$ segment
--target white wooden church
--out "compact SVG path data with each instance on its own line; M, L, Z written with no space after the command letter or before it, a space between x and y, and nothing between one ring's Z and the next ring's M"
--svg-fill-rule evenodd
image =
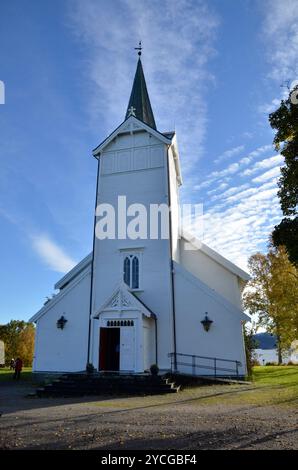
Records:
M179 191L182 181L176 136L175 132L161 132L157 130L148 94L140 56L135 76L125 119L93 152L98 164L96 204L105 203L117 207L119 195L126 196L127 204L140 203L149 208L150 204L168 204L171 208L169 215L169 237L141 238L132 239L117 235L113 238L100 239L94 234L93 251L55 284L55 289L60 291L29 320L36 323L36 337L33 370L37 372L74 372L86 370L86 364L92 364L97 371L116 371L128 373L145 373L156 363L162 373L172 368L184 373L202 375L246 375L246 364L242 328L248 318L242 311L241 292L249 278L248 274L194 237L181 232L179 225Z

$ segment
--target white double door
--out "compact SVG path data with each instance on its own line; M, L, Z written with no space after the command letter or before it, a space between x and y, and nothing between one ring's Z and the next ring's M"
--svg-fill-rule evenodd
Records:
M135 328L131 326L124 326L120 328L120 371L134 371L136 362L135 353L136 355L135 346Z

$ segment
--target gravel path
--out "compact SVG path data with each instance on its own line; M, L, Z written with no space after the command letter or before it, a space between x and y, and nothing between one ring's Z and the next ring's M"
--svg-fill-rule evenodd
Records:
M118 398L94 397L75 399L53 399L27 398L23 397L32 390L29 385L1 382L0 390L0 449L171 449L298 449L298 437L297 426L298 410L287 406L259 406L246 404L234 405L221 403L219 398L214 405L201 403L205 396L224 396L232 394L239 394L250 386L226 386L220 385L197 388L176 394L163 396Z

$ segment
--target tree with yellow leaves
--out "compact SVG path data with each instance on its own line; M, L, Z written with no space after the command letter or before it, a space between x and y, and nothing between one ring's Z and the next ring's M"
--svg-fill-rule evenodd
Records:
M24 321L15 320L11 320L8 324L4 325L0 325L0 339L4 341L5 347L5 352L6 362L10 363L9 362L13 357L15 360L18 356L22 359L25 366L31 366L32 364L34 349L34 344L35 328L33 323L29 323Z
M282 352L288 350L293 340L298 339L298 272L294 265L290 263L285 247L280 246L276 248L270 247L268 254L257 253L251 256L248 263L251 276L251 280L248 285L244 294L244 306L250 314L258 314L258 325L265 327L270 333L275 334L277 338L278 354L278 362L282 363Z

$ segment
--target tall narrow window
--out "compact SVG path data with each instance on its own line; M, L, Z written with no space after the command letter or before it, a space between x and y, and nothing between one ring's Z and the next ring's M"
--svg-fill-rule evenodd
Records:
M134 256L132 259L132 280L131 287L135 289L138 289L139 287L139 260L137 256Z
M124 260L124 281L129 287L130 285L130 279L131 271L130 267L131 263L130 257L126 256Z
M132 289L139 289L140 287L140 256L141 255L133 253L135 254L129 254L125 255L123 262L123 279L126 284Z

